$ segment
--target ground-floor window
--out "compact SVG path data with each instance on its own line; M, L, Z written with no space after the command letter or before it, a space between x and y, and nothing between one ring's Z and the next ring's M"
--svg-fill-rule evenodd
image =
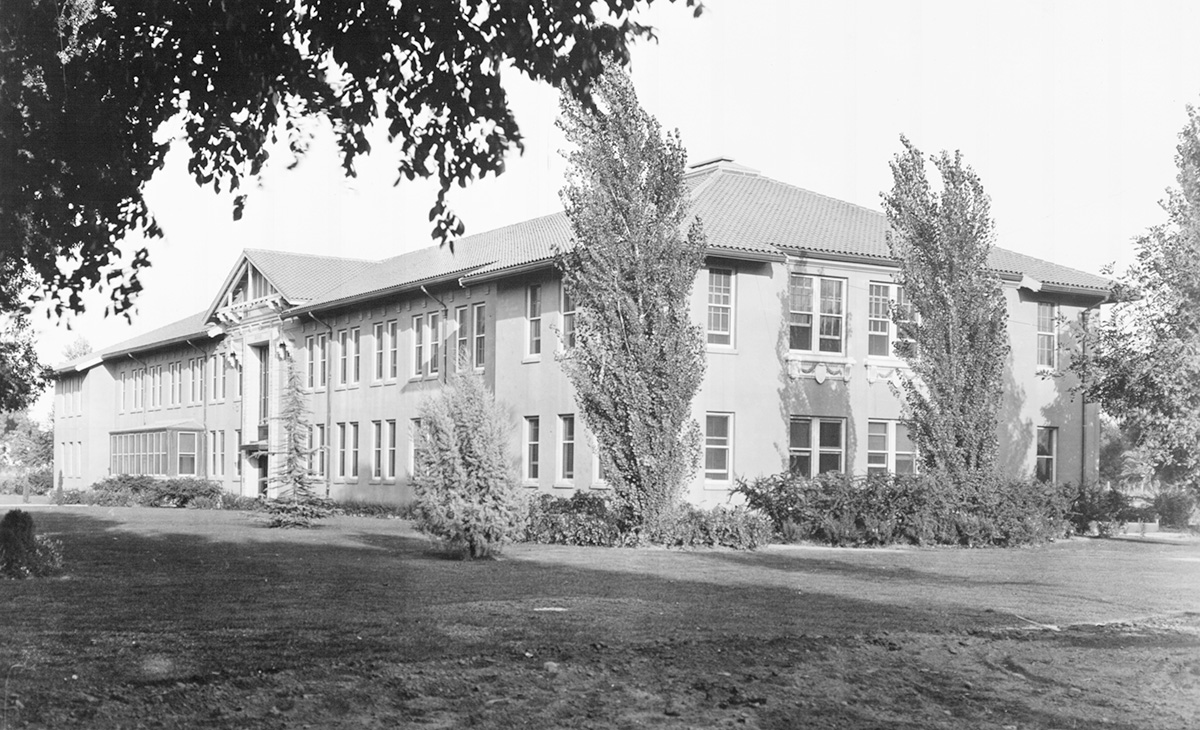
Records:
M560 479L564 481L570 481L574 479L575 473L575 415L562 415L560 419L560 431L559 435L561 456L560 465Z
M147 475L162 476L168 474L168 441L166 431L114 434L110 435L110 469L112 474Z
M1057 428L1049 427L1039 427L1036 434L1037 438L1036 448L1037 450L1035 476L1040 481L1053 483L1056 478Z
M845 419L803 416L795 416L790 419L789 428L789 472L800 476L811 477L819 473L845 471Z
M525 447L525 479L531 481L537 480L539 476L540 448L540 419L536 416L525 417L526 442Z
M908 426L897 421L869 421L868 426L868 474L910 474L915 472L915 449L910 437Z
M705 420L705 478L710 481L730 481L731 474L732 430L732 414L726 413L707 413Z
M198 434L194 432L178 432L178 474L182 476L190 475L194 476L197 472L198 442Z

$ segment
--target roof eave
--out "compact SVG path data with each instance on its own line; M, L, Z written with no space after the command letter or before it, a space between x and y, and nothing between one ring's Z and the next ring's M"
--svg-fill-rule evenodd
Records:
M459 282L464 286L490 282L510 276L514 276L544 269L553 266L553 258L542 258L534 261L471 275L459 276Z
M317 302L294 307L281 313L282 317L298 317L311 313L339 309L374 300L418 290L423 287L441 283L455 283L462 280L461 272L452 272L448 274L441 274L372 291L358 294L325 302Z

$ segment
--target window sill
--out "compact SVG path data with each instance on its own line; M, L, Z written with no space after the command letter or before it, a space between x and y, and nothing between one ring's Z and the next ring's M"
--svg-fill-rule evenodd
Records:
M522 364L527 364L538 363L542 362L542 357L539 355L525 355L521 361Z
M571 481L558 481L552 486L556 489L573 489L576 485Z
M1038 365L1036 370L1036 374L1043 379L1050 378L1055 378L1062 377L1063 373L1060 369L1056 368Z
M706 344L706 353L718 355L737 355L738 351L736 347L725 345L720 345Z
M727 491L732 488L733 480L719 480L706 478L703 487L705 490L718 491Z
M785 361L790 362L797 362L812 363L819 362L829 364L853 365L857 360L847 355L839 353L811 352L805 351L789 350L785 357Z
M888 368L907 368L910 366L904 360L893 356L880 356L868 355L865 362L866 366L872 366Z

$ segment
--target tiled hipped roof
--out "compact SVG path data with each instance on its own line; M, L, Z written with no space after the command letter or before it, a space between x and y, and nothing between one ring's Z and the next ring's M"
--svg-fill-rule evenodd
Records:
M721 256L771 257L782 260L785 254L888 262L887 223L882 213L761 176L755 171L722 158L697 165L686 178L694 214L702 219L709 248ZM559 212L457 240L452 254L448 247L432 246L377 262L253 249L244 254L295 306L292 313L333 309L417 288L422 284L461 279L469 281L488 279L534 267L550 265L555 244L569 246L572 238L568 217ZM1047 288L1105 297L1111 282L1105 278L996 247L989 258L993 269L1012 278L1030 277ZM97 355L118 354L165 344L204 333L206 324L201 313L112 347Z

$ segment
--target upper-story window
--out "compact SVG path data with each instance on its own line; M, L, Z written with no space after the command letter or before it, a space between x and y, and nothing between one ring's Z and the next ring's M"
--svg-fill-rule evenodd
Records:
M350 330L350 335L349 340L351 349L350 380L351 385L360 383L361 368L361 343L360 328L356 327Z
M372 336L373 352L374 356L373 360L374 366L372 377L372 381L380 381L384 379L385 375L385 358L386 350L384 336L384 323L380 322L373 325Z
M389 320L386 329L387 333L388 359L387 370L389 379L395 379L398 375L398 324L397 320Z
M562 327L562 335L564 347L568 349L573 348L576 342L575 322L576 318L575 304L565 285L562 288L562 301L561 305Z
M145 385L145 368L139 368L134 371L133 411L138 411L143 410L144 405Z
M486 345L486 332L485 303L474 304L473 310L474 328L474 368L480 370L485 367Z
M845 317L844 302L845 280L801 274L792 274L789 283L789 350L838 354L844 354L844 323Z
M527 345L526 356L539 356L541 352L541 318L542 312L541 293L542 289L541 285L536 284L528 286L526 301Z
M1054 370L1057 366L1058 335L1057 330L1057 305L1050 303L1038 302L1037 307L1037 364L1039 368Z
M870 283L868 291L868 356L890 356L894 354L894 344L900 338L892 318L891 309L893 302L897 307L902 321L906 320L907 305L903 297L903 288L898 285L882 283Z
M181 362L171 362L169 366L169 405L174 406L180 405L182 400L182 383Z
M455 314L455 368L456 372L464 371L470 368L470 348L469 344L471 335L469 313L468 306L457 307Z
M359 353L360 331L358 327L345 330L341 330L338 334L339 356L338 385L358 384L360 376L360 357Z
M327 370L328 334L323 334L306 336L307 368L307 387L311 389L325 387L327 382Z
M731 269L710 268L708 275L707 343L718 345L732 345L733 311L733 287L734 275Z
M412 319L413 345L413 376L420 376L424 374L425 370L424 329L424 315L415 315Z
M441 323L439 314L431 312L428 316L429 328L429 351L430 355L429 366L429 371L430 375L437 375L440 369L441 351Z

